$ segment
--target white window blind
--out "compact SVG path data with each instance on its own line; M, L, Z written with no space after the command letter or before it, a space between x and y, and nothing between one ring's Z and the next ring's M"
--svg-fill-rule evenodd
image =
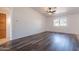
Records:
M65 17L58 17L53 20L53 25L56 26L67 26L67 18Z

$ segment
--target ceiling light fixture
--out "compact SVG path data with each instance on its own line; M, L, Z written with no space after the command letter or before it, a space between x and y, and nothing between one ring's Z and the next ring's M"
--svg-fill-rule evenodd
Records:
M50 8L52 7L49 7L47 12L50 16L51 15L55 12L56 12L56 7Z

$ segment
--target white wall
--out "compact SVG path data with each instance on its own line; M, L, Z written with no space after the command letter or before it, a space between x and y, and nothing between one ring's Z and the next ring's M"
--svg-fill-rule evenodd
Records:
M45 30L49 31L60 32L66 33L70 33L79 34L79 14L74 14L76 15L65 15L67 18L67 24L69 24L65 27L57 27L53 26L53 21L56 17L57 16L52 17L48 17L46 21L47 21L48 25L47 24L47 29Z
M15 39L27 36L38 33L45 31L45 17L41 14L31 8L25 8L21 7L23 8L13 8L12 22L12 39Z

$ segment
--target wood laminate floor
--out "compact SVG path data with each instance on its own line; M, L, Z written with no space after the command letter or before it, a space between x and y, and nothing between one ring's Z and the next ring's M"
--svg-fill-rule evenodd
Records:
M11 50L9 51L78 51L79 49L79 42L76 36L77 35L71 34L60 33L52 32L44 32L39 34L28 36L29 37L25 37L17 39L11 41L12 44L9 45L11 46L10 49L7 51Z
M12 45L11 49L14 51L78 51L79 49L79 43L77 38L76 35L71 34L59 33L53 32L55 33L51 32L44 32L39 34L38 34L26 37L25 37L18 39L12 41Z

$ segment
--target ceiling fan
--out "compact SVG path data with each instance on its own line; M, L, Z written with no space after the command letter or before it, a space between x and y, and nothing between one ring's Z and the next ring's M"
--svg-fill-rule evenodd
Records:
M50 15L51 15L56 12L56 7L48 7L47 13Z

